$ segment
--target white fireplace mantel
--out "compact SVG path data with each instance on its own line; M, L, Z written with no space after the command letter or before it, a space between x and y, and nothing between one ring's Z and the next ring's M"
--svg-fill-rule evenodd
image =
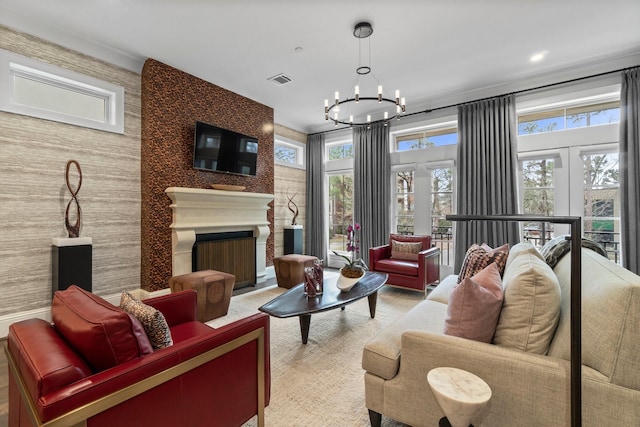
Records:
M169 187L165 191L172 201L173 221L171 225L172 233L172 276L192 272L192 251L198 234L240 231L252 231L256 241L256 274L258 284L266 279L266 242L270 233L269 224L267 218L268 204L273 200L274 196L270 194L175 187Z

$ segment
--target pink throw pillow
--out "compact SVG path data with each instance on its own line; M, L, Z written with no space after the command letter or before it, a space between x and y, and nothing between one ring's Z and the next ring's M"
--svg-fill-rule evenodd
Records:
M473 276L465 279L451 290L447 311L444 333L450 335L488 343L492 341L500 314L503 301L503 291L499 269L496 263L492 263Z

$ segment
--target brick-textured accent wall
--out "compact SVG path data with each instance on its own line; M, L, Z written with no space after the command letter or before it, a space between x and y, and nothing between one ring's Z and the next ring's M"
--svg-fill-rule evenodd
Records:
M162 63L153 59L147 59L142 72L141 208L141 287L150 292L168 287L168 280L171 276L171 229L172 215L169 198L165 195L165 188L172 187L210 188L211 184L229 184L246 186L248 191L257 193L274 194L274 160L273 156L274 132L273 109ZM256 178L194 170L192 166L194 127L196 120L258 138L259 146L257 173ZM268 215L271 233L267 242L267 265L271 265L274 253L274 239L273 234L274 212L272 201Z

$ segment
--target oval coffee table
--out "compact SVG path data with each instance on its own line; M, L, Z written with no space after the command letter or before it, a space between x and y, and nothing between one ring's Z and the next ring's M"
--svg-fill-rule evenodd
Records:
M314 297L305 297L304 292L304 284L297 285L260 307L259 310L277 318L299 317L302 340L302 344L307 344L310 326L311 314L341 308L363 298L368 297L370 316L375 317L377 297L377 291L387 282L388 274L368 271L349 291L343 292L336 287L337 277L324 280L322 295Z

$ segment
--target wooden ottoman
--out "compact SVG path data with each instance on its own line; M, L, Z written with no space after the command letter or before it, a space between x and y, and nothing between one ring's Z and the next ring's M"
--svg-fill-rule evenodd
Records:
M235 282L235 276L228 273L212 270L204 270L171 277L168 281L172 292L177 292L183 290L192 289L197 292L197 321L204 322L226 315L227 314Z
M297 254L289 254L283 256L274 258L273 262L278 286L289 289L299 284L304 282L304 266L313 266L314 260L317 260L317 257Z

